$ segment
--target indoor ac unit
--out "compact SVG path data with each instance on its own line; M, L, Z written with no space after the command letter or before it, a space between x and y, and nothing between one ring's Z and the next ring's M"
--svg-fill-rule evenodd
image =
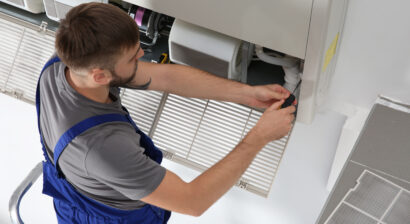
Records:
M326 96L330 81L333 75L339 48L348 0L256 0L252 1L244 0L227 0L223 1L217 0L198 1L186 0L124 0L124 1L167 15L196 26L202 28L243 41L243 47L239 54L247 53L246 49L249 43L296 58L300 61L299 74L294 72L302 80L299 91L297 121L307 123L312 122L316 112L323 103ZM184 55L190 56L200 54L197 49L201 49L203 55L211 53L209 49L213 47L213 42L201 42L182 36L179 38L186 41L178 50L185 50ZM171 60L177 58L175 50L180 42L172 42L172 35L169 43ZM246 69L245 56L240 63ZM170 34L178 27L174 24ZM207 58L217 57L216 53L211 55ZM207 63L210 69L209 61L204 61L200 63ZM276 76L273 71L268 76ZM193 61L189 57L187 61Z

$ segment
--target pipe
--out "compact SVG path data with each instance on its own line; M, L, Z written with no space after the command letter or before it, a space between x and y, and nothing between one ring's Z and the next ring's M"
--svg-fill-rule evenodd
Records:
M285 82L286 83L282 86L292 92L296 89L296 87L299 82L301 78L301 77L298 66L294 66L292 67L283 67L283 69L285 73L285 78L284 76Z
M263 61L268 63L277 65L282 66L285 73L285 78L284 76L285 82L284 87L290 91L290 93L294 91L301 78L301 75L299 69L298 59L291 57L287 56L283 57L277 57L271 56L267 54L263 51L263 47L259 45L255 45L255 51L258 58Z
M298 61L296 58L286 57L281 58L277 57L273 57L268 55L263 51L263 47L259 45L255 45L255 51L257 56L263 61L268 63L286 67L291 67L296 66Z
M11 222L14 224L23 224L23 222L20 216L20 212L19 209L21 200L25 194L31 187L38 178L42 173L42 169L43 165L40 161L30 172L26 177L15 190L12 195L9 201L9 210Z

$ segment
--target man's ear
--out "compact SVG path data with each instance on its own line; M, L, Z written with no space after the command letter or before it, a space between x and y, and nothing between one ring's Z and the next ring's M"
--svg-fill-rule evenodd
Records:
M95 83L102 85L108 85L112 79L112 75L107 70L98 68L95 68L90 71L91 75L92 78Z

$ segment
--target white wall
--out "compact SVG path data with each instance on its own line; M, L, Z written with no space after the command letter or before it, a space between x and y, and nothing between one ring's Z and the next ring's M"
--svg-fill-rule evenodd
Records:
M410 2L405 0L384 1L380 0L350 0L347 14L334 76L330 86L327 100L322 109L326 108L341 112L349 116L343 128L343 132L339 142L334 163L329 178L328 189L332 188L360 132L369 111L378 95L383 95L402 102L410 103L410 45L408 41L410 37L410 15L408 11L410 7Z
M18 185L38 162L42 161L43 157L40 144L36 120L36 112L34 106L5 95L0 93L0 122L1 126L0 131L0 175L1 179L0 190L0 223L9 223L8 205L11 194ZM23 200L21 204L22 208L22 217L24 221L29 221L26 223L53 223L53 216L46 214L51 212L40 213L40 208L45 208L46 211L53 211L52 203L49 198L40 196L42 181L38 181L33 188L33 191L30 190L27 195L27 200Z
M406 0L349 0L349 4L336 69L330 89L328 101L338 101L345 102L369 109L373 104L378 94L387 95L410 103L410 1Z
M319 112L311 125L296 124L294 132L290 141L268 200L236 188L230 191L200 218L195 218L174 214L171 223L255 223L304 224L314 223L327 197L326 183L341 128L346 117L326 109ZM333 101L345 102L370 109L378 94L397 97L410 102L410 45L408 41L410 37L410 0L350 0L336 71L330 90L328 102ZM42 159L36 125L34 107L0 94L0 149L2 153L0 160L0 175L2 182L0 186L0 223L8 223L7 205L11 192L35 164ZM22 205L23 219L28 223L51 223L55 220L49 198L40 195L41 184L38 183ZM197 173L166 161L165 166L175 171L187 180L192 179Z

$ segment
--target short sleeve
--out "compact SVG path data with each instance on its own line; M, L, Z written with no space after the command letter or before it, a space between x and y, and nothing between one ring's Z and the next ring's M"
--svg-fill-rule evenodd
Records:
M104 184L119 192L132 200L138 200L150 194L158 187L165 175L165 168L151 159L143 153L145 149L141 147L139 143L140 137L137 133L131 133L124 131L116 131L108 135L101 141L101 145L89 151L85 161L85 166L88 173L89 177L94 178Z

